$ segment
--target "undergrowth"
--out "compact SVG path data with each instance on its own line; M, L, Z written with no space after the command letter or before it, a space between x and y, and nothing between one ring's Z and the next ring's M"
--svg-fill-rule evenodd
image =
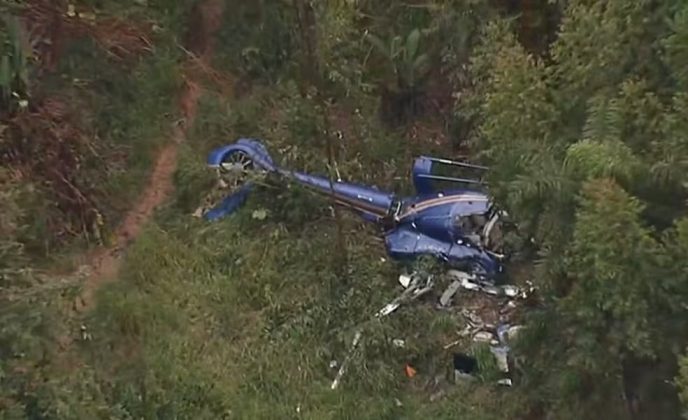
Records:
M181 31L184 25L179 21L187 11L183 2L149 2L149 7L131 6L134 2L94 2L79 3L78 7L96 7L98 16L123 18L126 7L128 23L155 21L158 28L149 53L123 60L115 58L93 38L80 36L61 42L36 44L59 50L55 67L41 72L41 77L32 81L28 110L8 116L3 110L0 123L0 148L4 151L18 144L38 149L3 167L0 176L0 303L0 418L98 418L105 410L120 418L117 406L108 407L109 388L101 373L72 360L64 360L64 338L78 334L80 324L72 325L66 319L83 278L79 273L72 276L44 275L45 268L55 272L73 268L70 255L89 246L109 243L108 235L141 191L150 170L157 149L169 139L174 121L176 98L180 85L178 60L181 55L173 29ZM67 173L83 185L88 185L88 200L99 213L96 226L77 227L70 232L68 222L79 212L57 208L51 174L54 150L69 150L75 138L83 139L76 162L67 161L64 155L57 155L59 163L74 164ZM10 134L12 119L21 118L30 120L24 125L35 132L42 126L30 121L38 106L47 107L57 118L53 121L43 118L38 121L47 127L45 132L56 134L44 140L64 141L65 149L39 147L41 138L29 135L30 143ZM41 17L46 5L58 9L61 3L31 2L41 7L32 17ZM63 130L63 115L73 115L67 130ZM47 56L41 56L30 62L38 66Z

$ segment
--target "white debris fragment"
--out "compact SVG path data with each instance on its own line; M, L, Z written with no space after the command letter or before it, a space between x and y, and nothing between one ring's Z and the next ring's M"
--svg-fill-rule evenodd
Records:
M342 363L340 368L334 380L331 385L331 389L334 390L337 388L346 370L347 365L352 355L354 350L357 346L361 338L361 331L357 331L352 342L350 350L345 359Z
M525 298L535 290L530 283L528 291L523 291L518 287L514 285L508 285L498 286L481 283L475 275L456 270L449 270L447 274L456 278L460 283L461 288L472 291L479 291L494 296L506 296L512 298Z
M401 274L399 277L399 282L405 289L408 288L411 282L412 278L410 275L405 274Z
M519 306L513 300L509 300L504 306L502 309L502 312L506 312L513 309L515 309Z
M453 297L458 291L462 284L460 281L456 280L451 283L444 292L440 298L439 303L444 307L448 306L451 302Z
M443 347L444 350L446 350L454 346L459 344L461 341L460 339L449 343L444 346Z
M509 348L505 346L498 347L494 346L489 349L495 357L496 361L497 361L497 365L500 371L507 373L509 372L508 357Z
M502 291L502 289L496 286L482 286L484 287L477 286L483 291L488 294L495 296L497 296L501 295Z
M398 348L402 348L405 347L405 340L401 339L393 339L392 342L393 345Z
M470 325L467 325L462 331L458 332L458 335L461 337L466 337L470 335L472 333L473 329Z
M479 331L474 334L473 339L474 342L481 342L494 344L498 344L498 342L495 338L493 334L487 331Z
M519 288L515 286L511 285L506 285L501 287L505 295L509 297L516 297L521 293Z
M400 303L396 301L394 301L384 306L381 310L376 313L376 317L379 318L383 317L395 311L400 305Z
M500 212L496 212L485 225L482 233L483 239L483 246L489 249L491 244L490 242L491 236L492 231L496 224L499 219Z
M88 341L92 340L92 336L88 331L86 325L82 324L80 327L81 337L82 341Z
M461 281L461 287L467 290L476 291L480 291L481 289L479 285L470 281L469 279L463 278L459 281Z

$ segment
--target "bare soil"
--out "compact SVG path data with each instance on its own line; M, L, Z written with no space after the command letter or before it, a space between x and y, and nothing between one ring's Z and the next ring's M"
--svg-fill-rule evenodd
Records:
M74 307L75 312L83 312L92 309L95 303L95 295L98 289L105 284L116 279L121 264L123 251L133 242L153 215L155 210L169 198L173 191L172 178L177 166L177 157L179 144L185 141L187 129L192 126L197 110L197 105L201 92L200 85L192 79L193 71L186 75L183 89L179 99L179 108L183 123L175 125L171 142L164 146L157 156L153 171L144 190L134 206L126 215L122 223L115 231L115 239L110 247L98 249L86 256L85 263L89 273L84 282L82 292L75 302ZM197 63L191 66L196 67L199 61L203 63L204 68L208 66L212 52L212 39L214 34L220 27L224 4L223 0L207 0L197 4L192 13L188 39L190 60Z

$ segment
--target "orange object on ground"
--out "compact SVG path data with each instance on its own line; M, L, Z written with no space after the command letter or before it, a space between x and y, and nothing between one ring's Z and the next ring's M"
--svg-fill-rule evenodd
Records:
M411 366L412 365L406 364L405 368L405 372L406 376L410 378L414 377L417 373L416 369Z

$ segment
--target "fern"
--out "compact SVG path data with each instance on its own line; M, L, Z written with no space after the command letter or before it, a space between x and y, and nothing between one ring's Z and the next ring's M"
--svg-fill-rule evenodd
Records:
M671 35L661 41L664 52L664 60L671 70L674 78L683 88L688 87L688 7L683 4L670 21Z
M583 129L583 139L602 142L607 141L615 142L620 140L623 126L623 121L621 109L617 101L613 99L607 99L606 96L597 96L590 99L588 110L588 116Z
M570 146L567 152L567 156L565 162L566 167L586 179L591 178L614 177L625 182L629 182L633 180L634 176L641 164L639 160L627 146L619 141L610 141L602 142L586 139Z

